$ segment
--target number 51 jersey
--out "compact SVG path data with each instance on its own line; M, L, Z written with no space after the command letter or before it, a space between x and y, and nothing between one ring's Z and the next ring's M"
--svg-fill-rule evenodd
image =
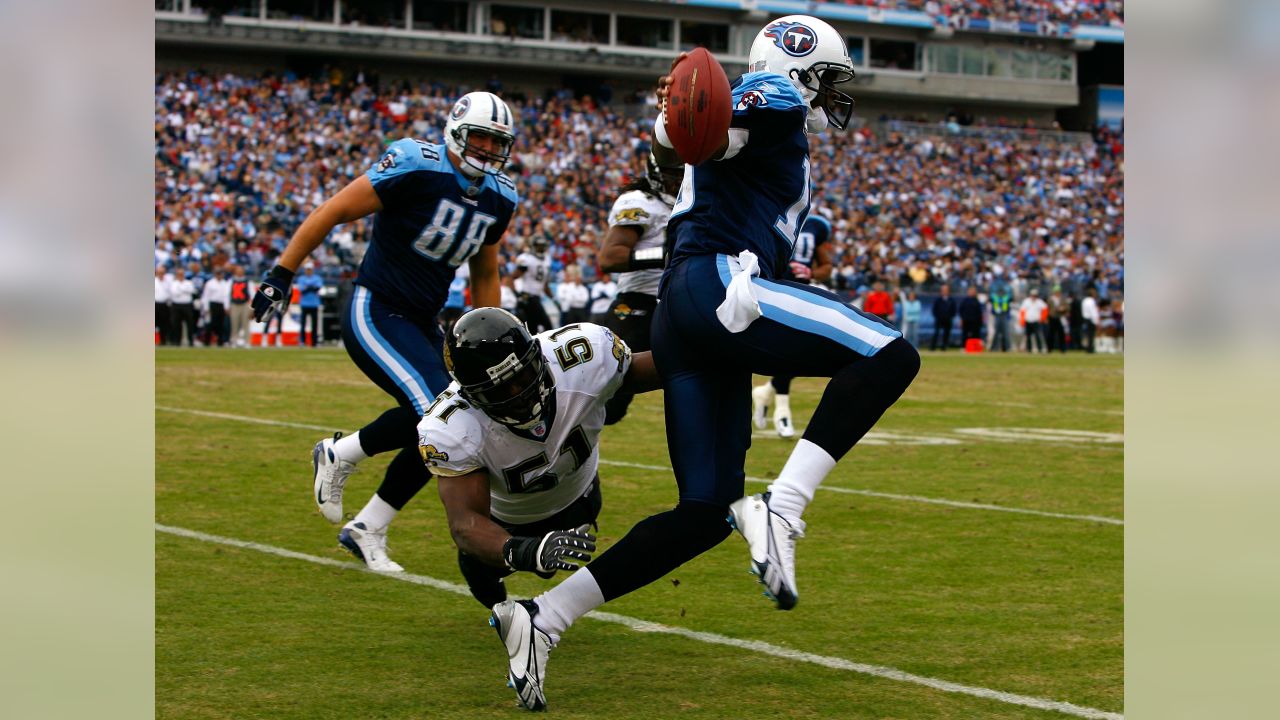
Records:
M418 427L421 456L432 473L449 478L485 469L490 479L491 515L508 524L529 524L549 517L564 509L588 492L599 467L598 439L605 420L605 404L621 386L631 361L631 352L624 342L607 328L582 322L535 335L554 381L555 413L551 425L540 438L521 435L494 421L460 397L456 381L443 391L425 414Z
M450 163L445 146L404 138L389 146L385 155L366 173L384 208L374 216L372 238L355 282L373 291L379 300L428 320L439 314L458 267L477 253L483 245L498 243L512 218L518 198L512 181L501 175L486 175L477 186Z

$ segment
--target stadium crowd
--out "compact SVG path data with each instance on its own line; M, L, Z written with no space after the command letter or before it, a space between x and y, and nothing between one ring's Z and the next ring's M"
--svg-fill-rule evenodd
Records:
M1036 23L1048 21L1073 25L1101 25L1123 27L1123 0L842 0L843 4L897 10L908 10L925 12L945 23L964 18L1027 22Z
M1007 289L1015 317L1033 290L1043 299L1058 291L1080 303L1091 290L1105 307L1118 311L1123 283L1123 134L1100 128L1091 143L1075 143L1029 131L977 137L956 135L954 123L939 123L933 132L904 136L890 123L873 123L847 133L828 133L813 141L814 207L829 211L833 225L833 288L874 304L889 296L889 320L903 324L910 292L933 296L944 285L961 297L974 288L983 306L983 325L989 337L999 317L993 299ZM465 90L434 82L377 89L377 79L333 71L321 77L212 75L198 71L155 78L155 246L157 325L163 342L189 341L224 344L245 339L226 330L245 300L236 279L261 277L309 212L376 161L389 143L406 135L438 142L452 103ZM549 239L555 286L571 275L585 287L609 288L594 258L616 190L645 166L652 120L648 115L628 119L619 109L561 89L542 97L506 96L518 116L517 142L507 172L519 189L520 205L499 253L504 276L514 270L516 257L536 234ZM311 257L319 288L349 281L363 256L370 228L364 220L339 227ZM199 333L188 330L189 313L203 319Z

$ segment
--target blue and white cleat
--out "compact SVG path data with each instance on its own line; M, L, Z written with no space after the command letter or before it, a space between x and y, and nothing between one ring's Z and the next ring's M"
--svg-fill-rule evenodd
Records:
M313 468L314 472L313 495L319 510L326 519L335 524L342 522L343 516L342 498L346 480L355 471L357 466L340 458L334 450L335 441L343 434L339 432L332 438L324 438L313 447Z
M731 504L727 522L747 540L751 556L751 571L765 587L765 595L773 600L779 610L788 610L794 607L798 600L795 577L795 540L804 536L804 522L799 520L795 526L769 508L769 492L742 498Z
M533 617L539 610L533 601L506 600L493 606L489 622L495 629L506 648L509 662L508 671L508 687L514 688L521 706L532 711L545 711L547 706L543 688L544 676L549 652L555 645L555 641L548 634L537 628L533 622Z
M339 544L357 558L363 561L369 569L377 572L392 573L404 572L404 568L389 558L387 548L386 529L379 532L370 531L363 522L352 521L343 527L338 536Z

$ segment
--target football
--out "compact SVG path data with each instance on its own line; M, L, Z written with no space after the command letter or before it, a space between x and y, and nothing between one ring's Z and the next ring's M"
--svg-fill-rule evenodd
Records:
M721 146L725 140L732 114L731 92L728 78L719 62L704 48L696 48L671 71L672 84L669 89L665 117L665 128L675 150L685 163L697 165L709 159Z

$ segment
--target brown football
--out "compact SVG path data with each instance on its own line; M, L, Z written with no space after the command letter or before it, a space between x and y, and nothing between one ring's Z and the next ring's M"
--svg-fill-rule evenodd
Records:
M704 48L696 48L670 72L672 80L667 100L665 128L675 150L685 164L699 165L709 159L725 142L732 115L731 91L728 78L719 62Z

